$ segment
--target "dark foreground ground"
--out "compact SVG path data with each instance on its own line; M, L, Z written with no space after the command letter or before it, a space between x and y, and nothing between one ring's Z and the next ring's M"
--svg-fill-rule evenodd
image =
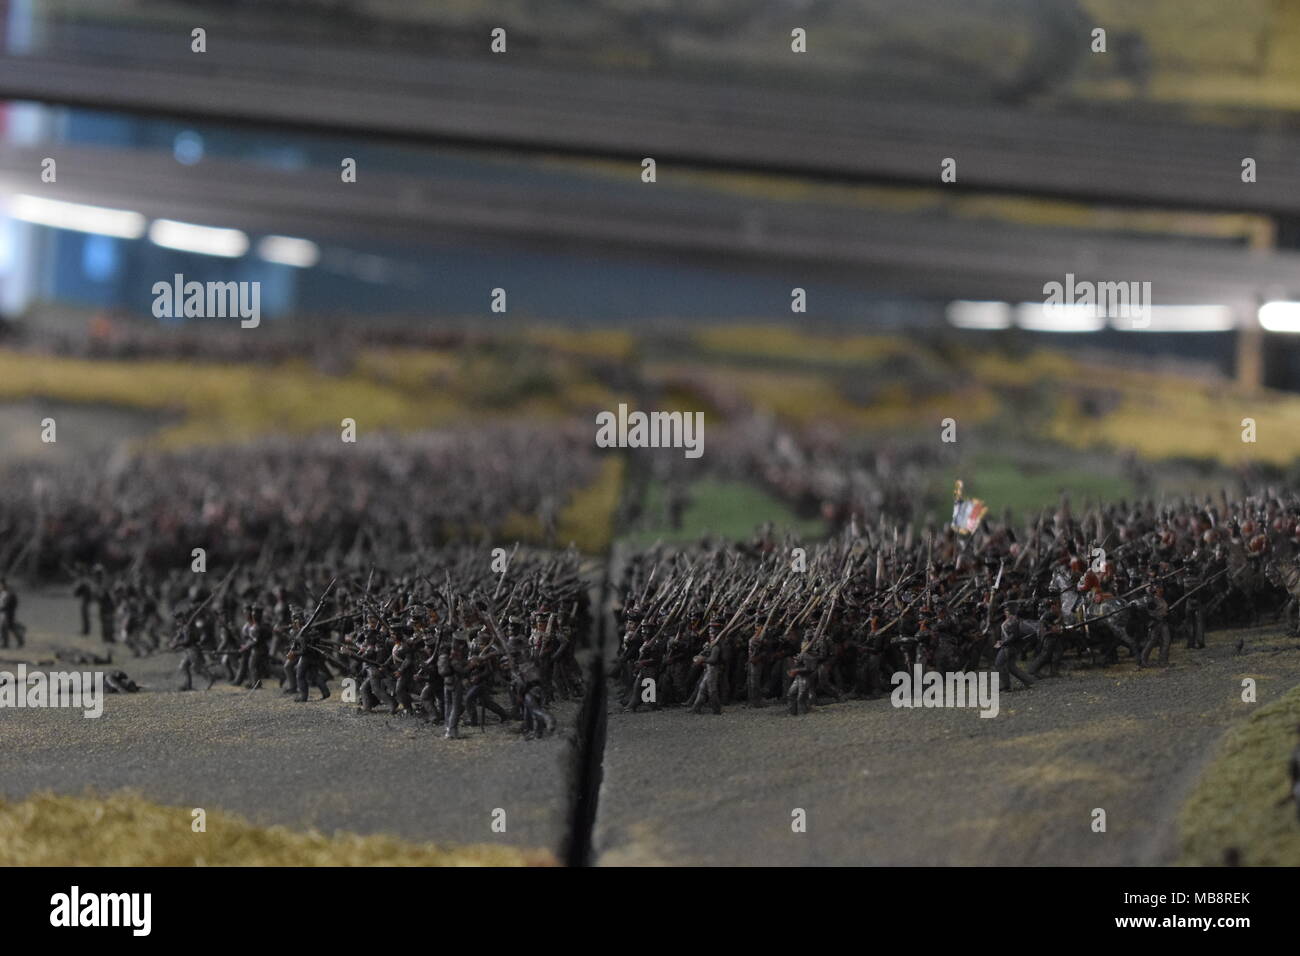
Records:
M526 741L490 716L486 733L462 725L463 740L445 741L438 726L384 714L358 715L354 704L343 703L335 680L331 699L297 703L274 684L254 692L218 683L212 690L181 693L175 669L181 659L175 652L137 660L119 651L114 661L147 690L135 695L108 695L102 717L86 720L78 710L0 710L0 794L14 800L43 789L72 795L132 788L156 803L232 811L258 824L393 835L412 840L450 844L499 842L560 853L568 831L576 705L558 704L559 735L540 741ZM78 626L77 605L65 597L23 594L19 617L31 628L26 651L0 650L0 670L14 670L11 661L49 659L56 644L103 651L99 640L73 637ZM492 831L493 810L505 809L506 832Z
M894 709L888 699L827 705L800 719L773 705L757 711L731 706L721 717L675 710L623 714L611 704L595 845L600 864L1095 865L1168 864L1178 859L1177 812L1225 730L1300 682L1300 641L1279 637L1276 628L1211 634L1203 651L1173 648L1170 668L1139 670L1126 659L1113 669L1080 670L1001 697L1001 715L982 719L976 710ZM1258 704L1242 703L1241 682L1247 676L1258 681ZM1106 810L1106 833L1091 830L1094 808ZM792 832L794 809L806 811L807 832ZM1238 655L1234 644L1245 635L1245 651Z

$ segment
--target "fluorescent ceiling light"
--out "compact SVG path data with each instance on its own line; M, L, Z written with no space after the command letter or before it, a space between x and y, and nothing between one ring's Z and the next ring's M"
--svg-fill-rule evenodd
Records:
M1149 313L1145 318L1136 315L1127 318L1115 317L1111 319L1111 327L1123 331L1156 332L1217 332L1230 331L1236 328L1235 314L1230 307L1219 305L1157 305L1148 307Z
M961 300L951 302L946 308L946 317L950 324L957 328L991 330L1011 328L1012 322L1011 308L1008 303L996 301L980 301Z
M24 194L17 194L9 202L9 215L14 219L55 228L127 239L139 239L145 232L146 218L137 212L56 200Z
M1263 304L1259 309L1258 318L1260 324L1264 329L1274 332L1295 333L1300 332L1300 302L1288 301L1274 301Z
M149 239L161 247L208 255L235 258L242 256L247 252L249 244L246 234L239 230L205 226L163 219L153 221L149 229Z
M257 243L257 254L264 261L301 268L310 268L316 265L320 257L319 247L313 242L304 239L273 235L264 237Z
M1020 328L1031 331L1075 333L1099 331L1105 327L1106 319L1093 305L1065 304L1038 302L1029 302L1018 305L1016 312L1016 323Z

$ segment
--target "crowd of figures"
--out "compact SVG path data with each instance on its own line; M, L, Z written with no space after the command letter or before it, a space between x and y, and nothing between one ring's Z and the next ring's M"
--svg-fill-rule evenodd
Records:
M502 724L518 720L525 737L543 736L555 730L551 701L581 698L584 677L575 655L580 636L592 625L588 593L575 551L542 554L491 552L481 548L442 549L409 561L403 570L340 571L325 563L298 563L255 572L236 566L210 588L179 572L161 579L136 568L114 575L99 566L79 571L74 591L80 601L82 634L98 629L102 642L143 656L165 650L181 652L180 690L193 690L197 679L208 689L221 680L253 690L277 689L306 703L313 688L328 699L331 679L345 679L360 711L376 709L442 724L446 738L458 737L462 720L484 729L489 712Z
M1282 612L1293 632L1300 624L1300 498L1265 494L1233 501L1223 496L1168 505L1118 503L1075 516L1066 505L1021 529L983 518L968 535L951 526L921 533L886 522L864 529L856 521L826 542L806 547L766 529L750 541L667 551L657 548L627 555L615 610L621 640L615 677L626 709L684 704L697 712L742 700L757 708L779 699L801 714L820 700L888 695L896 672L997 670L1002 691L1059 675L1063 662L1167 664L1172 641L1203 648L1207 628L1258 624L1262 614ZM574 654L595 613L576 551L495 551L482 545L411 547L428 529L418 503L408 509L391 500L399 483L374 487L347 469L373 465L339 466L356 481L330 490L323 505L297 496L296 516L307 536L291 549L270 551L250 514L284 508L279 491L241 501L228 488L197 509L216 552L230 572L198 574L179 561L166 573L147 560L123 566L60 562L74 576L83 632L138 656L180 651L182 690L223 681L265 691L273 683L304 702L314 688L326 698L331 680L345 678L359 708L435 720L454 738L463 719L481 728L489 713L536 736L552 731L551 702L583 696L585 678ZM379 525L356 530L384 544L373 562L337 545L349 536L342 515L364 513ZM0 647L24 639L14 592L0 580ZM149 526L155 535L185 537L163 506ZM384 507L335 511L348 494L377 497ZM319 462L276 469L302 483ZM311 544L328 530L334 545L320 557ZM182 492L167 506L186 514ZM415 496L422 482L399 485Z
M851 527L824 544L807 548L765 532L748 543L669 554L650 552L629 556L621 586L621 640L616 677L625 709L683 704L696 712L743 700L753 708L780 699L796 714L805 712L818 700L887 695L899 671L967 672L990 667L998 671L1002 691L1058 675L1066 656L1093 664L1166 665L1173 640L1204 648L1206 628L1257 625L1262 613L1282 612L1294 634L1300 593L1300 499L1265 495L1232 502L1223 494L1216 500L1186 501L1173 506L1119 503L1074 518L1067 504L1021 531L986 520L969 536L949 527L935 534Z
M504 522L523 516L537 524L539 543L553 544L560 512L574 492L593 481L598 463L587 432L502 426L412 436L368 438L364 455L338 437L142 455L109 467L20 465L6 471L0 497L0 568L20 571L29 577L57 577L73 566L101 564L109 570L185 567L198 547L212 566L243 562L261 567L302 561L307 555L334 562L377 552L402 553L441 543L475 541L502 534Z

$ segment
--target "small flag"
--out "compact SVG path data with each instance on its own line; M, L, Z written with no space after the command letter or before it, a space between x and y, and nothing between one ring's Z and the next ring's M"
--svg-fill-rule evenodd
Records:
M951 525L959 534L970 534L977 530L988 509L986 504L982 500L974 498L970 499L964 498L962 481L958 479L954 491L954 504Z

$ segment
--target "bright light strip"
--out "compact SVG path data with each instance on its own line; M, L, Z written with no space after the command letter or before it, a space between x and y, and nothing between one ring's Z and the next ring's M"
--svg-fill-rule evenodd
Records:
M24 194L12 196L8 209L9 215L14 219L55 228L127 239L138 239L145 233L146 218L137 212L56 200Z
M167 248L206 255L235 258L245 255L250 244L247 235L239 230L205 226L164 219L154 220L149 229L149 238L154 244Z
M1012 322L1011 307L1007 302L959 300L950 303L946 309L947 320L953 327L965 329L996 330L1011 328Z
M1300 302L1288 301L1273 301L1264 304L1259 308L1258 319L1261 326L1268 331L1286 333L1300 333Z
M283 236L273 235L261 238L257 245L257 255L265 261L300 268L310 268L316 265L320 257L319 247L315 243L308 240Z
M1230 331L1236 328L1235 315L1230 307L1219 305L1148 305L1148 316L1118 317L1111 318L1111 327L1123 331L1156 332L1217 332Z
M1019 305L1016 310L1016 323L1020 328L1031 331L1068 333L1093 332L1103 329L1106 324L1105 316L1097 314L1096 308L1091 305L1069 304L1050 304L1042 302L1026 302Z

